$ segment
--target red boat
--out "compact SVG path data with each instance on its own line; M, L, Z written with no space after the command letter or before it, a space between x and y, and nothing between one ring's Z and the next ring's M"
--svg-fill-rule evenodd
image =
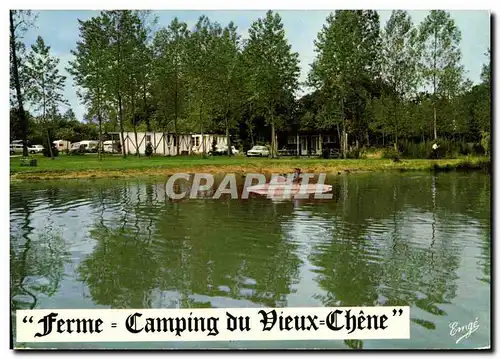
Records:
M296 169L294 177L290 180L284 175L278 176L272 179L269 183L247 187L247 192L263 195L274 198L293 197L298 195L321 194L330 192L334 188L330 185L322 184L303 184L299 183L300 169Z

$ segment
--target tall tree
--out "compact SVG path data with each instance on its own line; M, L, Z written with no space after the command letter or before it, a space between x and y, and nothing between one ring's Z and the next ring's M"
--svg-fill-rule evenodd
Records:
M110 65L107 71L106 84L107 90L117 105L118 109L118 119L122 142L121 144L123 157L126 157L126 153L124 133L125 120L126 116L125 110L127 98L130 100L131 94L135 94L137 89L136 84L130 82L130 76L133 72L135 46L136 44L135 31L138 21L137 14L130 10L111 10L100 12L103 19L105 32L109 39L110 43L108 50ZM135 118L133 106L128 112L129 118L133 121Z
M69 62L68 72L74 77L75 84L79 86L77 93L82 103L86 105L91 115L97 115L99 130L99 141L102 141L102 121L104 109L108 100L106 96L107 72L110 65L108 56L109 40L105 31L103 17L94 17L86 21L79 20L80 39L77 43L76 49L71 51L75 59ZM99 159L101 159L101 146L99 146Z
M353 132L356 136L356 143L358 144L362 128L366 124L362 122L367 100L367 93L365 86L379 77L380 36L379 31L379 17L376 11L337 10L329 15L315 42L315 49L317 56L311 67L309 78L309 83L322 92L327 102L338 101L342 118L342 151L345 158L347 151L348 133ZM348 113L350 118L349 123L347 117Z
M60 74L58 67L60 61L59 58L50 55L50 47L46 45L42 37L38 36L36 41L27 57L26 65L29 78L30 91L28 93L28 99L41 114L42 119L46 127L48 146L53 160L52 145L49 130L49 121L47 117L49 111L54 109L60 104L66 104L67 100L64 99L63 94L66 77Z
M10 56L11 92L14 88L16 96L18 111L18 116L20 124L23 144L23 155L24 157L28 156L27 144L28 128L28 117L24 108L23 93L26 81L24 77L22 56L24 53L25 46L21 41L23 33L32 25L36 18L31 11L21 10L10 10L9 14L10 24Z
M141 115L141 121L145 122L146 126L146 131L150 132L151 130L150 116L152 107L150 103L152 81L153 79L153 55L152 50L153 28L157 22L157 17L151 15L151 11L138 11L137 15L139 19L137 30L137 46L136 50L137 54L138 78L142 100L140 113Z
M490 50L489 47L486 54L487 58L487 62L483 66L481 74L481 83L478 87L478 91L481 95L475 105L474 111L481 137L481 142L484 149L488 154L491 147L491 135L490 137L492 116L491 95L492 90L491 83L491 57Z
M157 107L162 113L159 117L162 117L161 126L165 133L168 122L173 119L174 140L176 144L176 151L179 155L180 149L178 126L179 118L185 113L187 96L186 93L187 51L186 51L189 32L186 24L175 17L167 28L163 28L156 32L153 41L153 50L154 58L153 63L154 85Z
M187 45L189 56L186 63L188 67L187 76L187 83L189 87L190 118L194 119L195 129L201 133L201 143L203 156L206 152L204 132L213 114L214 105L211 100L213 96L216 61L215 48L217 37L221 30L219 23L212 23L209 18L205 16L201 16L190 35Z
M393 99L393 116L387 116L388 121L393 129L394 141L394 145L397 150L398 135L400 130L398 124L402 116L400 116L402 102L415 93L419 84L419 60L418 31L413 25L411 18L405 10L393 10L382 34L382 53L381 60L383 81L386 81L389 87L392 91Z
M264 18L260 18L252 24L249 30L249 40L245 49L249 65L251 69L251 74L249 81L253 94L254 101L261 108L265 109L266 121L271 128L271 157L275 156L277 151L276 144L276 131L283 123L283 119L277 116L277 110L278 106L292 103L298 87L299 65L298 53L292 51L291 47L286 38L280 14L268 11Z
M147 36L145 27L138 16L138 12L134 11L130 15L129 21L126 26L122 27L122 34L123 38L127 39L127 51L128 57L123 60L127 63L125 75L125 85L126 83L125 93L129 110L129 117L133 130L135 138L135 155L140 156L138 143L137 127L144 119L143 114L145 110L143 87L146 73L145 52L147 48Z
M480 123L480 130L488 133L491 131L490 126L491 118L492 120L491 95L492 90L491 83L491 55L489 47L486 54L485 52L485 56L487 56L487 62L483 65L481 73L481 82L480 86L482 90L483 94L481 97L481 101L478 105L478 116Z
M462 82L463 68L460 64L461 54L459 46L461 39L461 33L451 16L448 12L441 10L431 10L429 14L420 25L420 40L422 45L423 63L423 75L428 85L432 86L433 100L433 125L434 139L438 138L437 104L440 99L447 98L456 93Z
M228 149L228 156L232 156L230 130L235 127L243 109L243 95L244 97L243 84L244 79L243 74L240 47L240 37L237 32L237 28L231 21L221 32L217 39L215 50L216 59L215 63L216 67L216 74L215 79L217 82L213 90L215 97L214 102L218 108L218 114L222 121L226 134Z

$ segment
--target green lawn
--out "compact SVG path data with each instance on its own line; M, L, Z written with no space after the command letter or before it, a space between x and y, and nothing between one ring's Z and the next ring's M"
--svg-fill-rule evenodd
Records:
M403 170L431 170L439 168L445 168L450 169L459 167L472 168L484 168L490 161L486 158L474 157L454 159L432 160L402 160L398 163L388 159L337 159L283 158L278 159L260 158L250 158L239 156L229 158L224 156L210 157L204 158L200 156L144 157L127 156L124 160L120 155L106 156L100 161L96 155L89 154L81 156L75 156L61 155L53 160L39 155L33 157L38 159L37 167L26 167L20 165L21 157L11 157L10 164L11 177L18 179L26 179L88 177L108 177L144 174L148 175L172 173L185 171L228 172L261 172L292 171L296 166L304 171L317 172Z

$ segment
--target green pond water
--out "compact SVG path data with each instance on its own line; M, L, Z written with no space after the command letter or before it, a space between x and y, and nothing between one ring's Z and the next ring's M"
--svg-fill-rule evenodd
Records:
M491 212L490 207L491 177L484 173L375 173L330 176L326 182L334 186L332 199L287 200L277 201L255 195L246 200L222 198L217 200L206 198L171 201L165 194L166 179L133 181L74 181L10 185L10 254L12 319L16 309L160 308L248 308L271 307L411 306L411 340L373 340L230 342L72 343L26 344L29 348L137 348L144 349L177 348L287 348L371 349L478 348L490 345ZM458 343L450 333L450 323L468 324L477 320L480 329Z

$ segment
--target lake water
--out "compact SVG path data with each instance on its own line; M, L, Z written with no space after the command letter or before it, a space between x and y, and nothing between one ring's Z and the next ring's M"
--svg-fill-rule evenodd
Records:
M490 175L482 173L445 173L434 175L427 173L347 174L328 177L327 183L334 185L333 198L328 200L293 200L275 201L255 195L247 199L189 199L172 202L165 195L165 180L121 181L74 181L11 185L10 216L11 299L14 319L16 309L139 308L248 307L411 306L411 340L259 342L150 343L30 344L33 348L336 348L414 348L476 348L490 345L490 288L491 246ZM466 325L477 320L480 328L469 337L456 344L457 337L450 336L450 322Z

